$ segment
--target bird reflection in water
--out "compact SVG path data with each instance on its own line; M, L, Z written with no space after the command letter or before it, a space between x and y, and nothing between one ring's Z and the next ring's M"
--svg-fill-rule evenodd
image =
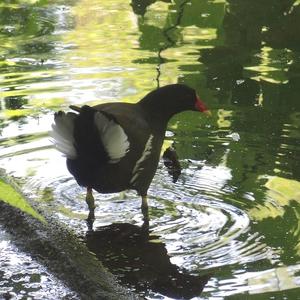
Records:
M106 226L100 227L86 235L86 242L90 251L94 252L100 261L125 284L133 288L139 293L144 294L149 290L162 295L176 299L189 299L200 295L209 278L209 275L197 276L188 275L186 271L181 270L175 265L171 263L164 243L159 241L159 237L149 233L147 226L138 227L138 226L126 223L119 223Z
M169 174L172 178L173 183L176 183L178 179L181 174L181 170L182 170L180 163L178 159L178 156L174 147L174 145L172 145L165 150L162 157L163 159L164 164L167 169Z

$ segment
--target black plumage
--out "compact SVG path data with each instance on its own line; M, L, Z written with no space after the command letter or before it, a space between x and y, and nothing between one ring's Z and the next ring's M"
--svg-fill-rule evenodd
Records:
M186 110L206 112L207 110L204 104L198 97L194 89L180 84L173 84L152 91L136 104L116 102L97 105L92 107L86 106L79 108L73 107L80 113L56 113L53 129L53 137L58 149L67 155L67 168L80 185L88 188L87 201L91 210L94 206L91 191L93 189L101 193L119 192L128 189L134 189L143 197L142 206L144 215L147 215L147 192L157 168L168 122L172 116ZM94 218L92 211L89 217Z

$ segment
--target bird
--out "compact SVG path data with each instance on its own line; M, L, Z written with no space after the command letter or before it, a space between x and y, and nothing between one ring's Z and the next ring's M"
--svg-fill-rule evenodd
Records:
M115 102L105 103L93 106L84 105L80 107L72 105L70 107L74 112L57 111L54 115L54 121L50 134L55 147L66 156L66 162L67 168L80 186L86 188L86 200L89 210L88 221L91 227L94 221L95 201L93 195L93 190L102 193L114 193L132 189L136 191L142 198L141 209L145 220L149 223L147 192L154 176L159 162L161 150L169 121L175 114L185 111L196 111L210 114L208 108L199 97L194 89L186 85L177 83L160 87L146 94L141 100L136 103Z

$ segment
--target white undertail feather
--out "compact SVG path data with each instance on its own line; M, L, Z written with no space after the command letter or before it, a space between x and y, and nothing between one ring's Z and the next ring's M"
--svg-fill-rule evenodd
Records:
M143 170L142 164L148 157L151 153L152 145L152 143L154 136L151 134L146 142L144 150L141 156L137 162L133 170L133 176L130 182L130 183L134 183L138 177L140 172Z
M76 150L74 146L74 134L73 136L74 128L74 120L77 114L60 112L55 115L55 124L52 124L52 131L49 133L53 140L55 147L61 152L66 155L67 158L71 159L75 159L77 155Z
M122 127L112 119L110 119L100 112L96 112L94 118L94 120L99 132L101 140L110 159L109 163L115 163L119 162L121 158L125 156L129 149L130 144L129 143L128 138L124 131Z

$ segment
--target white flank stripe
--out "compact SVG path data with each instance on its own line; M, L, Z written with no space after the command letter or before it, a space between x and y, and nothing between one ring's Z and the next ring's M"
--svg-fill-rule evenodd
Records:
M146 143L145 146L144 150L141 156L136 163L134 168L133 171L133 176L130 182L131 184L134 183L139 175L140 172L144 169L141 165L147 158L151 153L152 147L152 143L154 136L151 134Z
M109 163L115 163L119 162L121 158L125 156L129 149L130 144L129 143L128 138L124 131L122 127L113 120L109 120L105 115L100 112L96 112L94 117L94 121L99 132L101 140L110 159Z

